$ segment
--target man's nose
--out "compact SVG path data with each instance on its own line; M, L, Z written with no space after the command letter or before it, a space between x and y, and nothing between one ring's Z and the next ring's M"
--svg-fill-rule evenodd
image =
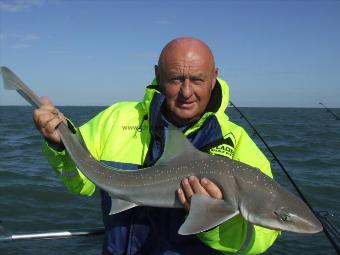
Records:
M183 97L185 98L189 98L192 94L193 93L192 84L191 84L189 79L184 79L184 80L181 86L181 90L180 91Z

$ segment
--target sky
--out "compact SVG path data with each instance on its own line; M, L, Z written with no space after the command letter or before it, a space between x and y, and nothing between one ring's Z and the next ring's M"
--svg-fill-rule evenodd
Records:
M148 0L142 1L74 0L0 0L0 65L9 67L40 96L47 95L57 105L108 105L120 101L134 101L143 99L145 87L154 79L154 66L158 60L159 53L167 42L179 36L192 36L204 41L212 48L219 71L219 76L229 84L231 101L237 106L272 107L321 107L318 103L322 102L329 107L340 107L340 0L331 0L241 1L193 1L164 1ZM13 91L4 90L0 81L0 105L28 105L25 101Z

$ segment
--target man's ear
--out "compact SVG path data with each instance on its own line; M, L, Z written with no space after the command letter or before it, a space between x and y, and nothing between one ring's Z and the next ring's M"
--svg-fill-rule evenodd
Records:
M156 64L154 67L155 73L155 77L158 85L159 83L160 85L159 72L160 71L158 66Z
M217 79L218 74L218 70L219 71L217 67L215 70L215 75Z
M154 67L155 71L155 76L158 86L158 90L162 93L164 93L163 89L164 89L162 85L161 84L160 78L161 74L161 71L159 66L155 65Z
M218 73L218 68L216 68L214 72L212 83L212 89L210 90L213 90L217 81Z

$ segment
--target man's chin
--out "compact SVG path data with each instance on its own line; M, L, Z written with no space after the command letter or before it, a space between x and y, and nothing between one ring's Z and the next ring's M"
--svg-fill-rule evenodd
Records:
M177 111L173 114L174 119L178 122L182 123L183 124L189 124L189 123L194 121L200 118L199 117L199 116L191 111L183 110L182 109Z

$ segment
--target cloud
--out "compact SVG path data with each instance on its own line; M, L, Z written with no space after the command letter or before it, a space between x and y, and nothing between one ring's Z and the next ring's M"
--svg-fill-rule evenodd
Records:
M58 49L60 50L51 50L48 52L49 54L59 58L72 59L89 60L93 59L94 58L92 55L86 54L76 54L75 55L74 50Z
M9 40L26 41L32 41L40 39L40 37L38 35L30 33L28 34L24 34L6 33L0 33L0 40Z
M27 35L23 35L19 38L23 41L32 41L40 39L40 37L34 34L25 34Z
M19 49L28 48L32 47L32 44L18 43L11 46L11 48L15 49Z
M13 12L17 12L28 9L34 7L39 7L46 3L48 3L52 1L50 0L0 0L0 10L2 11Z
M33 42L41 38L38 35L30 33L28 34L23 34L5 33L1 33L0 36L0 42L4 44L2 45L9 45L10 48L14 49L18 49L29 48L33 46Z
M0 35L0 40L2 40L2 41L7 39L7 35L2 33Z
M158 25L170 25L171 23L169 19L165 17L161 17L157 19L156 18L155 23Z
M0 35L0 39L6 40L9 39L13 39L25 41L30 41L39 39L41 38L37 35L32 33L24 34L6 33L1 33Z

